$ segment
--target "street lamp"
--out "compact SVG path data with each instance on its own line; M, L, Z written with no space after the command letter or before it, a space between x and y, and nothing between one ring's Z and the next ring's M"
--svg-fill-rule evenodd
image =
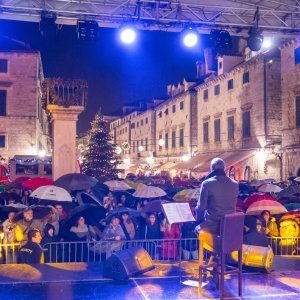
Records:
M44 150L40 150L38 154L40 158L41 156L41 158L45 157L46 153L46 151Z
M122 148L120 146L116 146L115 148L115 152L118 156L119 155L122 153Z
M154 157L152 156L148 156L147 158L146 156L146 162L151 166L149 167L153 166L154 162Z
M131 162L130 158L124 158L123 163L124 161L124 163L128 168L130 166Z
M158 144L158 145L162 147L162 145L163 147L165 143L164 139L159 139Z
M184 154L181 159L183 159L181 160L185 162L189 160L190 160L191 156L188 154Z

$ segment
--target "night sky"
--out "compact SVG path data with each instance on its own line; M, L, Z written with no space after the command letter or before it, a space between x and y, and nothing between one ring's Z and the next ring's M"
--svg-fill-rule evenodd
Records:
M89 89L88 105L86 111L80 115L78 125L78 133L84 132L90 127L90 123L101 105L102 113L112 113L118 109L124 104L138 100L165 97L168 84L181 82L185 78L196 78L196 61L202 58L203 51L201 46L192 50L183 47L180 41L180 33L152 31L139 31L139 39L134 47L121 44L118 39L116 29L100 28L97 42L78 41L75 26L62 26L55 40L50 41L43 38L40 33L38 23L21 22L0 20L0 49L22 49L19 44L2 37L5 36L28 43L33 50L40 50L43 64L45 77L59 77L84 79L88 81Z

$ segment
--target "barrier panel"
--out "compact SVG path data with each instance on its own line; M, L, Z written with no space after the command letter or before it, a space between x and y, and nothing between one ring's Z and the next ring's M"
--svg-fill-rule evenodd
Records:
M154 261L169 261L171 260L176 261L183 260L198 259L198 239L161 239L159 240L140 240L118 241L107 241L85 242L64 242L52 243L44 245L44 250L45 262L53 263L56 262L99 262L104 261L114 252L138 246L143 247L149 254ZM185 254L181 255L180 256L180 252Z
M191 238L189 239L170 239L148 240L111 241L79 242L62 242L50 243L43 245L45 263L57 263L80 262L100 262L104 261L114 252L136 246L143 247L149 254L154 261L181 261L198 260L198 238ZM268 239L275 255L284 256L300 256L300 238L293 238L273 237ZM5 264L12 264L17 263L17 257L20 244L17 243L13 244L0 244L0 263Z

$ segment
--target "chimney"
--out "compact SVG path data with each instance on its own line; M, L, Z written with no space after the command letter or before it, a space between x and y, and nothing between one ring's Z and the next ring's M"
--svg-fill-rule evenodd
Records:
M206 74L205 62L203 61L196 61L196 78L199 79L205 76Z
M204 50L205 68L206 74L213 72L214 72L215 56L214 52L212 48L205 48Z

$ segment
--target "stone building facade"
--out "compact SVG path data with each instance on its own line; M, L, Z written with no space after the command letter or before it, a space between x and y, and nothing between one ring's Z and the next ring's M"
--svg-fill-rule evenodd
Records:
M192 81L185 80L176 86L171 84L168 88L168 93L169 99L156 107L155 109L156 121L156 158L160 165L160 170L168 170L175 166L175 164L180 163L182 159L187 159L193 155L197 149L197 137L198 133L197 112L197 97L195 88L196 80ZM162 140L162 144L158 142Z
M209 172L209 163L212 158L217 156L223 158L227 164L227 171L230 176L238 180L248 180L264 178L273 178L278 181L285 180L290 176L300 175L300 75L300 41L294 41L285 44L279 48L262 51L255 55L246 54L241 56L221 55L217 56L217 70L213 71L207 67L209 63L200 64L198 78L194 82L185 80L182 84L168 86L168 99L154 107L149 113L154 113L153 124L151 134L155 131L155 170L172 170L181 171L199 177ZM130 125L130 133L120 139L130 140L131 149L140 145L132 144L133 141L144 139L142 130ZM130 123L141 124L142 117L137 113L131 117ZM120 124L114 130L127 132ZM183 156L191 158L187 161L182 163ZM137 163L138 159L131 162Z
M198 108L198 122L199 126L198 137L198 153L209 153L213 156L223 157L228 163L228 172L231 168L231 175L237 179L270 178L280 179L280 163L276 156L281 144L281 94L280 79L281 63L279 51L260 54L245 62L243 57L218 56L218 76L211 76L202 84L197 86ZM207 166L194 171L207 173Z
M42 149L46 154L50 152L50 144L48 128L49 124L45 112L41 106L41 95L42 97L41 85L44 78L40 54L36 51L8 51L4 52L0 52L0 154L7 161L17 155L37 155Z
M150 101L143 101L122 107L121 116L117 116L113 118L105 115L105 119L110 120L110 134L112 135L114 144L115 144L120 152L122 164L119 168L129 170L135 172L140 168L149 170L153 168L156 145L155 137L156 127L155 114L154 107L163 101L158 99L154 99Z
M289 176L300 176L300 40L295 40L284 44L281 48L281 62L282 66L281 73L282 99L282 144L281 155L283 167L283 174L286 179Z

